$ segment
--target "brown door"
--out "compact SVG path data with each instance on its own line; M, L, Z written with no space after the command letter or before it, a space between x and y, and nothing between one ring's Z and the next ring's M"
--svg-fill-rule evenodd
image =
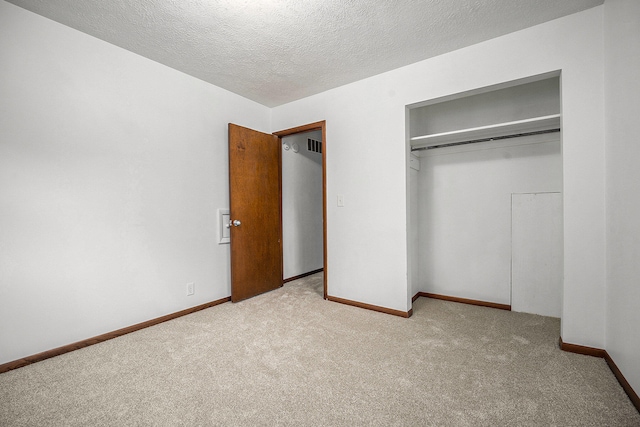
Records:
M282 286L282 267L281 180L281 168L280 141L277 136L256 131L229 123L230 215L233 224L231 228L231 300L235 302L269 291Z

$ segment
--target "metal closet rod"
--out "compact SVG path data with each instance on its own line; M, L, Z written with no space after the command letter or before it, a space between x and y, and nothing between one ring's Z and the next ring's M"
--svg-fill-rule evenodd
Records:
M560 128L551 129L531 132L520 133L508 135L485 138L459 142L443 144L431 146L423 147L411 148L411 152L427 150L439 148L449 147L468 144L498 140L514 138L528 136L560 132Z

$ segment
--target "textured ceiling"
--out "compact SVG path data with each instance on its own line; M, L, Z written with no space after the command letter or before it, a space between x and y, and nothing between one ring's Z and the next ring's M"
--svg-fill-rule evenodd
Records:
M602 4L603 0L240 0L8 0L16 5L268 106L272 107L447 52Z

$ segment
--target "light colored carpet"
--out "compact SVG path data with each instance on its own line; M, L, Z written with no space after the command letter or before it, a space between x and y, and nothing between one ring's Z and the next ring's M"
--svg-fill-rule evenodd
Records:
M322 274L289 283L277 290L237 304L227 303L106 342L0 375L0 426L162 426L271 425L492 426L640 426L640 416L602 359L562 352L558 349L559 319L555 319L422 298L415 301L413 318L405 319L322 300Z

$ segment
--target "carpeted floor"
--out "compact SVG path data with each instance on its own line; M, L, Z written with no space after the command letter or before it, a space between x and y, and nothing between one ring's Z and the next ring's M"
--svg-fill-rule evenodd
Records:
M227 303L109 341L0 375L0 426L207 426L246 425L339 426L343 425L420 426L640 426L640 416L602 359L562 352L558 349L559 323L557 319L421 298L414 303L414 316L405 319L322 300L322 274L289 283L277 290L237 304Z

